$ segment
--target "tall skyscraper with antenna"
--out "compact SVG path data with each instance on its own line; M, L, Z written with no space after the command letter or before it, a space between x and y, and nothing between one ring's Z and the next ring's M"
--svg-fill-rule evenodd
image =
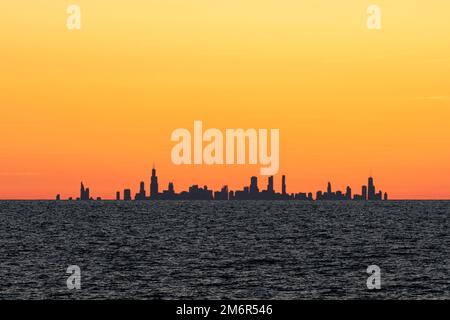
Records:
M158 196L158 179L156 175L156 170L154 165L153 164L151 180L150 185L150 198L152 199L156 199Z

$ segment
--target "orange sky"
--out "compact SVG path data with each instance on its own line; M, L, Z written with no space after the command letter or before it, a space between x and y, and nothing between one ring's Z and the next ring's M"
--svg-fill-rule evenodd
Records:
M156 163L162 188L173 180L177 192L192 182L216 188L226 183L233 189L249 183L249 176L258 174L260 166L173 166L170 158L172 130L183 127L192 130L193 120L202 120L205 128L280 128L280 174L275 177L276 189L280 188L281 174L287 174L288 192L323 190L329 180L340 190L351 184L356 193L371 173L377 186L388 192L392 198L450 199L450 2L441 0L375 1L349 0L345 1L251 0L162 0L138 1L75 0L71 1L1 1L0 6L0 199L32 199L77 196L81 179L90 187L94 196L113 198L116 191L129 186L135 192L143 179L148 185L152 163ZM78 32L66 29L66 7L73 3L80 5L82 12L82 28ZM374 2L382 8L382 31L368 30L366 8ZM266 178L261 177L260 187L266 187Z

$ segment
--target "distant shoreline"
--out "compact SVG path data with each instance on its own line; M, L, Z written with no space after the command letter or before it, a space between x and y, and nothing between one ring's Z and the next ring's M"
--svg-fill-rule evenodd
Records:
M31 202L29 201L44 202L57 202L80 203L91 203L112 202L135 203L170 202L222 202L220 203L227 202L282 202L305 203L314 203L318 202L331 203L372 203L405 202L412 202L435 201L450 201L450 199L401 199L379 200L296 200L280 199L276 200L258 199L245 199L223 200L213 200L191 199L175 199L167 200L163 199L149 200L118 200L112 199L90 200L73 200L63 199L59 200L51 199L0 199L0 202L17 202L24 201Z

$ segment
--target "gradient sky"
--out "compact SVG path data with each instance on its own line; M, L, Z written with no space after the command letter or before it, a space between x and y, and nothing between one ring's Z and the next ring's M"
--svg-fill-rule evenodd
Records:
M129 186L135 192L143 179L148 184L152 164L156 163L162 188L173 180L177 192L194 182L217 188L226 183L233 189L248 184L250 175L258 175L260 166L173 166L170 157L170 133L177 128L192 128L194 120L202 120L205 128L280 128L280 174L275 177L276 189L280 188L281 173L287 175L288 192L324 190L329 179L335 188L344 189L348 183L357 193L370 174L374 176L376 186L388 191L392 198L450 199L450 1L436 0L383 1L263 0L129 0L125 1L87 0L60 1L48 0L0 1L0 199L47 198L77 196L81 179L90 187L94 196L113 198L116 191ZM68 4L79 4L82 10L82 27L80 31L68 31L66 25ZM368 30L366 9L373 2L382 8L382 31ZM265 187L267 179L261 178L260 187Z

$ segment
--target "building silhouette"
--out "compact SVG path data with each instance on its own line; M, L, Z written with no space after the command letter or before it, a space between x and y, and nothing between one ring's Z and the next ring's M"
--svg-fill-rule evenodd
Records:
M252 176L251 178L250 187L250 195L254 197L256 197L256 196L259 192L258 184L258 180L256 176Z
M129 189L124 189L123 196L123 200L126 201L131 201L131 190Z
M362 200L367 200L367 186L363 185L362 188Z
M202 188L197 185L191 185L193 186L189 187L189 191L187 192L184 191L180 193L179 199L182 200L213 200L213 191L208 189L206 185Z
M89 188L85 188L83 182L81 182L80 191L80 195L79 200L90 200L90 192Z
M135 200L146 200L146 197L145 184L142 180L140 183L140 188L139 192L135 195Z
M346 192L345 196L346 200L351 200L352 198L352 190L349 185L348 187L347 185Z
M272 194L274 193L274 187L273 176L271 176L269 177L268 178L267 193Z
M228 186L224 185L221 190L214 193L214 200L229 200L229 193Z
M158 179L156 175L156 170L154 166L153 165L152 172L152 173L150 185L150 198L153 199L157 199L158 197Z
M375 187L373 182L373 178L371 177L369 177L368 180L368 184L367 191L368 189L367 199L370 200L375 200L376 198L375 191Z
M153 165L150 181L150 191L147 197L144 181L140 181L139 190L135 195L134 200L207 200L277 200L320 201L322 200L345 201L355 200L360 201L375 201L388 200L388 193L376 190L373 177L368 177L368 184L361 187L361 194L353 194L351 186L347 186L344 192L340 190L333 191L331 181L327 182L326 191L318 190L315 194L315 200L312 192L287 193L286 176L281 175L281 192L276 191L274 185L274 177L270 175L267 179L267 186L265 190L260 191L258 185L258 179L255 175L250 178L250 184L244 187L240 190L230 190L228 186L224 185L221 190L215 191L211 190L206 185L202 187L196 184L190 186L187 191L176 192L173 182L169 182L166 190L159 192L158 179L155 167ZM90 191L81 181L80 190L80 196L77 200L94 200L90 195ZM123 189L123 201L132 201L131 193L131 189ZM120 191L117 190L115 200L121 200ZM55 199L60 200L59 193ZM102 200L98 196L96 200Z
M282 195L286 195L287 194L286 187L286 176L284 175L282 175Z

